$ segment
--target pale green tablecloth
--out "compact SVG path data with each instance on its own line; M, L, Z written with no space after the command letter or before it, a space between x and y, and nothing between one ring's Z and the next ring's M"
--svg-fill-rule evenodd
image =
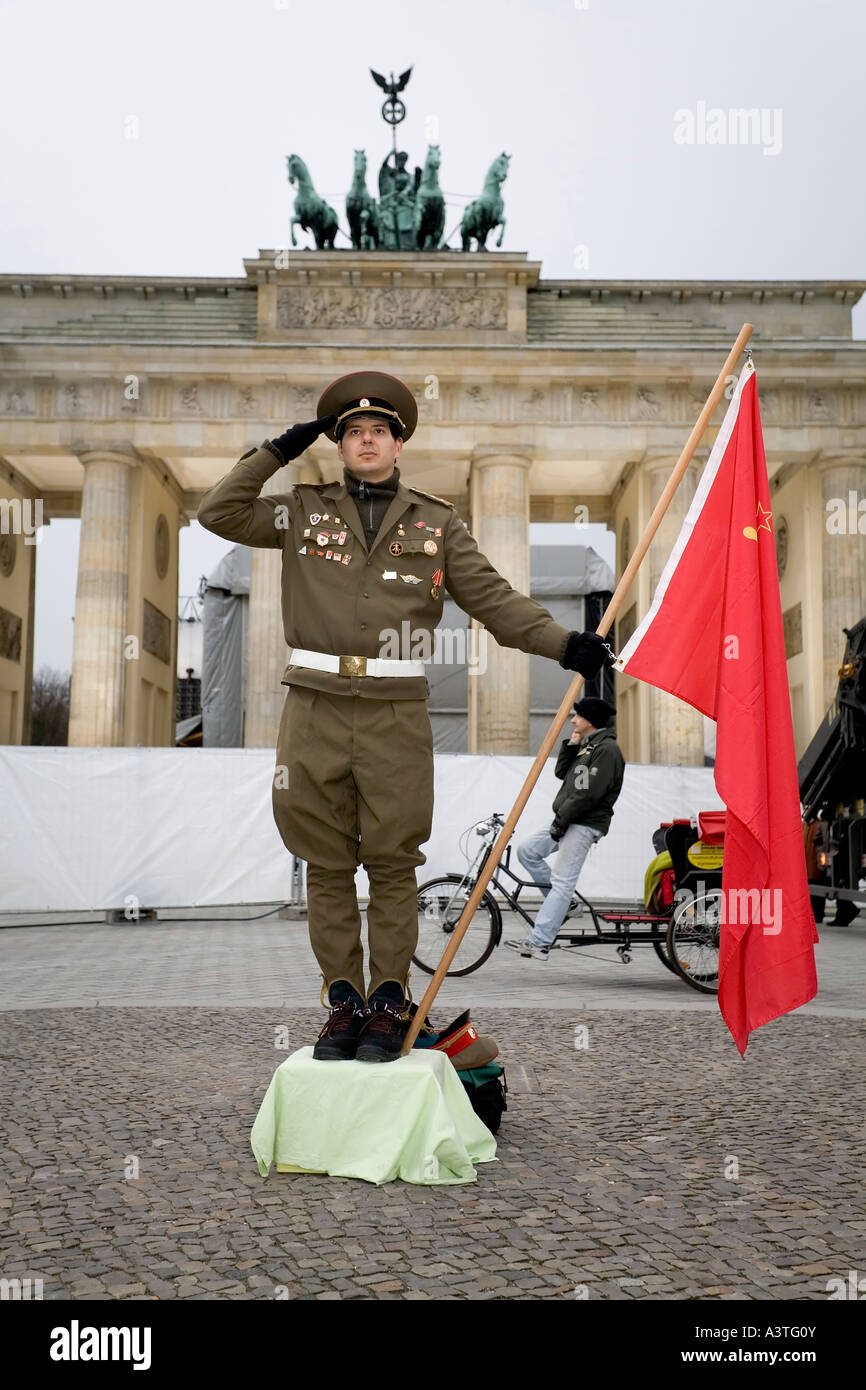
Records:
M382 1184L397 1177L416 1184L442 1185L476 1181L474 1164L494 1160L497 1141L475 1113L450 1059L442 1052L417 1049L391 1063L315 1061L309 1045L289 1056L275 1071L251 1131L251 1145L262 1176L267 1176L271 1162Z

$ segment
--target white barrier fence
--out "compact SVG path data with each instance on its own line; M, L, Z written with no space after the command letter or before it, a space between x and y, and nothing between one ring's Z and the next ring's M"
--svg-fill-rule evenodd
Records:
M33 748L0 746L0 910L27 912L122 910L131 900L145 908L276 902L291 897L291 859L276 831L271 808L272 750L147 748ZM645 869L654 853L650 837L660 821L721 807L711 769L629 764L609 834L593 848L581 875L580 890L588 897L641 899ZM534 760L530 757L436 754L434 830L424 849L428 861L417 870L418 882L466 867L457 847L461 831L497 810L507 815ZM519 822L512 844L552 821L551 804L559 785L552 758L546 765ZM411 767L394 796L411 795ZM367 897L366 874L358 869L358 895ZM481 841L469 838L469 852L474 855Z

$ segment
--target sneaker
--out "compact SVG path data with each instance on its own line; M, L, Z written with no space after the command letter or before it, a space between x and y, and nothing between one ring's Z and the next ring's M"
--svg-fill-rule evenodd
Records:
M545 946L540 946L535 943L528 937L520 944L519 949L521 956L528 958L534 958L543 960L547 960L549 955L549 948Z
M361 1009L352 999L333 1003L329 1016L313 1048L313 1058L317 1060L350 1060L355 1058L358 1043L364 1022Z
M399 1058L408 1026L408 1020L404 1018L404 1009L383 1000L373 1000L361 1012L362 1029L355 1056L357 1060L369 1062L387 1062Z

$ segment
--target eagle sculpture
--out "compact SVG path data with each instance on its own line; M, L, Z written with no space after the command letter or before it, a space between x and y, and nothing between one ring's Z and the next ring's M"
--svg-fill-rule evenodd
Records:
M376 82L385 93L393 99L405 88L411 74L412 68L411 67L401 74L397 82L393 82L393 74L390 82L381 74L371 69L370 71L372 76Z

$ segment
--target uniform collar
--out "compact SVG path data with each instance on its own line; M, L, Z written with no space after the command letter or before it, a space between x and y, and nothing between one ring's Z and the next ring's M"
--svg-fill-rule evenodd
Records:
M365 489L381 496L395 493L399 485L400 479L399 468L395 465L391 475L386 479L377 483L371 483L353 474L344 466L343 480L348 490L353 496L357 494L363 482Z
M366 533L356 507L355 498L348 488L344 476L342 480L335 481L321 489L321 495L339 503L341 512L345 515L347 523L366 553L367 547ZM379 532L370 553L374 551L398 519L412 506L419 501L398 477L396 490L383 518Z

